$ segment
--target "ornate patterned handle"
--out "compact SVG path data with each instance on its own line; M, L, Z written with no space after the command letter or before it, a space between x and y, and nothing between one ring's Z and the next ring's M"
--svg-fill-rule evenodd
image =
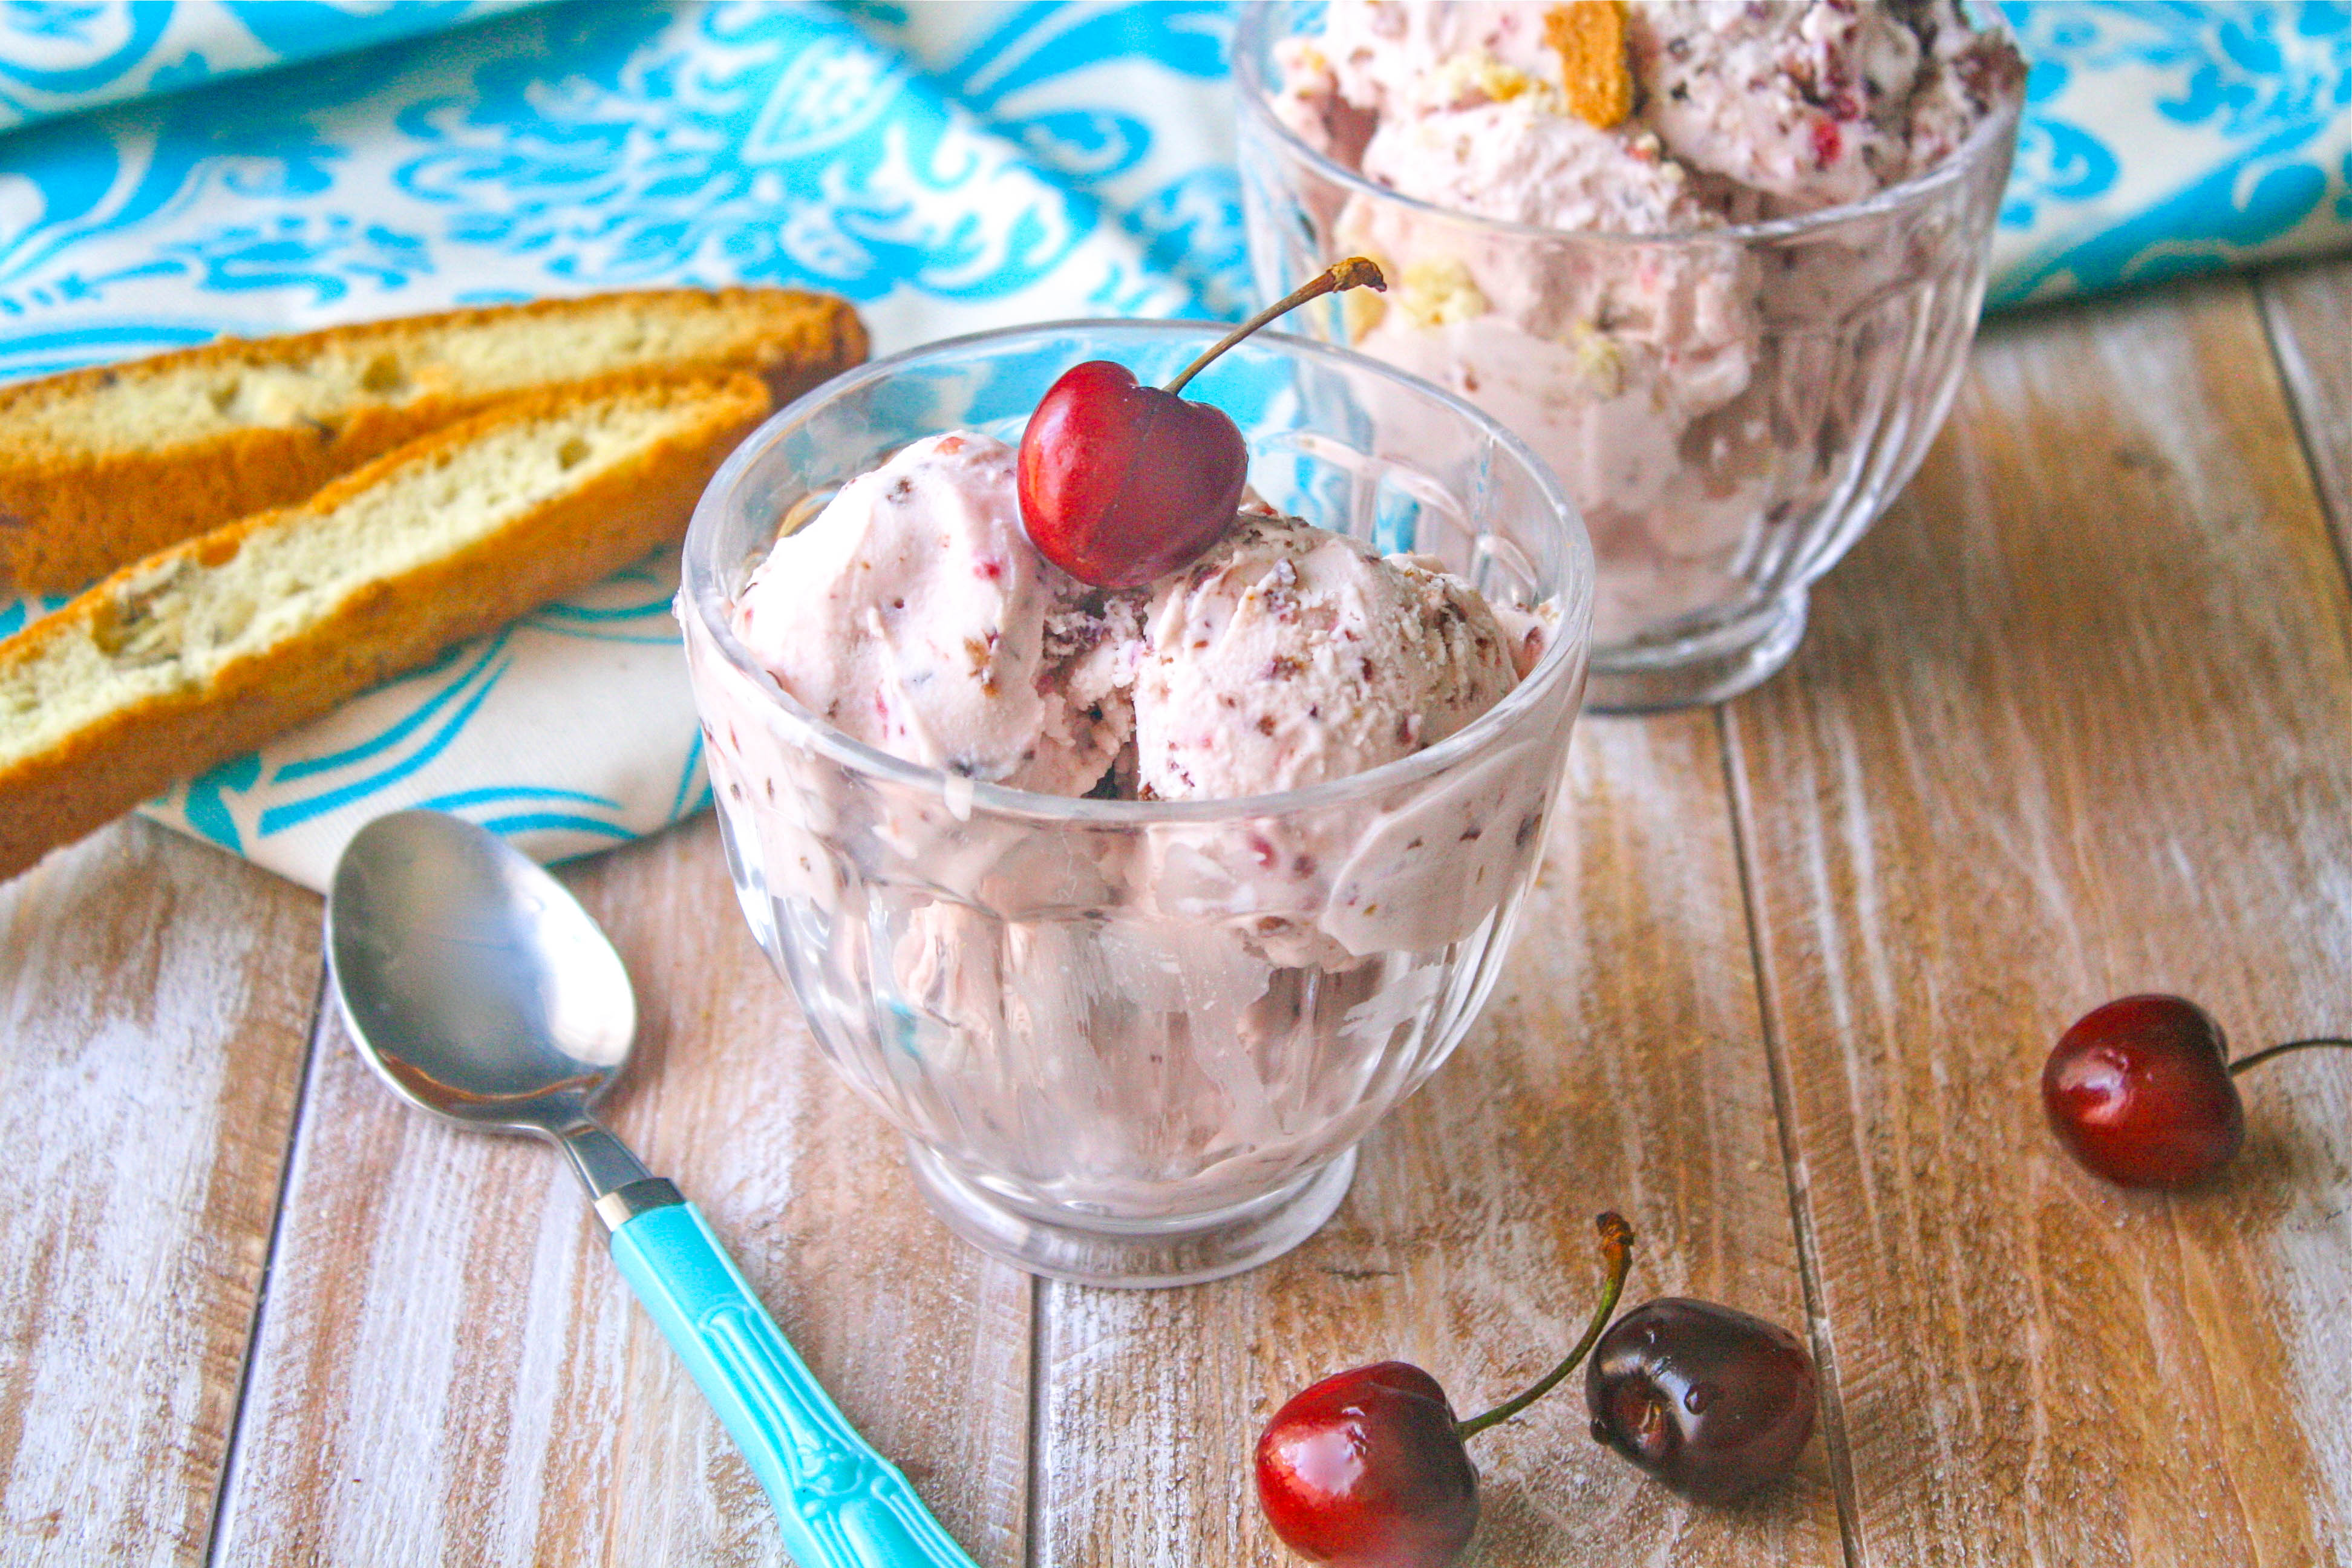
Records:
M786 1548L801 1568L975 1568L971 1560L934 1520L902 1475L856 1434L777 1329L696 1208L677 1204L638 1214L612 1234L613 1257L626 1279L720 1416L775 1506Z

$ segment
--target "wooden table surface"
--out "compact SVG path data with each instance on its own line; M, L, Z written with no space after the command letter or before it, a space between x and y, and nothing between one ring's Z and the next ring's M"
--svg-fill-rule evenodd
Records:
M2000 321L1984 333L1952 420L1916 483L1815 595L1811 633L1785 674L1723 710L1581 724L1544 874L1496 997L1450 1065L1369 1139L1353 1195L1319 1237L1274 1265L1219 1285L1142 1295L1039 1283L952 1242L913 1196L893 1136L826 1069L736 910L709 818L565 873L625 953L643 1004L640 1061L612 1107L619 1131L698 1200L812 1366L986 1568L1283 1563L1254 1506L1246 1459L1258 1426L1289 1391L1339 1367L1397 1355L1434 1370L1465 1408L1485 1407L1553 1359L1591 1304L1593 1211L1618 1206L1640 1230L1633 1297L1690 1292L1739 1305L1807 1331L1825 1372L1820 1434L1793 1485L1732 1510L1686 1507L1592 1444L1574 1389L1482 1440L1489 1564L2306 1565L2352 1558L2352 1055L2305 1052L2249 1079L2249 1146L2225 1182L2186 1197L2125 1194L2072 1168L2042 1129L2034 1080L2055 1033L2094 1002L2150 987L2202 998L2242 1047L2352 1023L2352 260L2200 283ZM614 1272L570 1174L544 1147L458 1133L398 1106L363 1068L321 994L318 898L208 849L129 822L0 889L0 1146L12 1155L0 1256L0 1559L11 1563L781 1563L780 1542L749 1471Z

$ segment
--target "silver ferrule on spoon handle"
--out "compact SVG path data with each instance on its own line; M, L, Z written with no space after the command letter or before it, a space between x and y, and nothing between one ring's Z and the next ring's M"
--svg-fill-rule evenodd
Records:
M653 1176L625 1143L592 1118L585 1118L554 1134L589 1194L593 1209L609 1232L614 1232L639 1214L685 1202L676 1187L666 1179Z
M593 1209L610 1234L617 1231L635 1217L656 1209L683 1205L687 1200L667 1178L648 1177L606 1194L595 1200Z

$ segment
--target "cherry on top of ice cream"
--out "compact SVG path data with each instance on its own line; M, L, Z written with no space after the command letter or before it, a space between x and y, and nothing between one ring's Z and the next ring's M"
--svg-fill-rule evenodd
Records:
M1029 420L1019 451L1021 512L1030 538L1041 554L1078 580L1107 588L1140 587L1190 563L1222 536L1243 500L1248 453L1237 426L1220 410L1139 383L1128 366L1091 360L1066 371L1050 388Z
M1222 538L1242 505L1249 457L1239 429L1223 411L1178 395L1193 376L1233 345L1303 302L1337 290L1387 286L1377 266L1359 257L1338 263L1221 339L1161 389L1139 385L1129 368L1108 361L1086 361L1065 373L1047 391L1028 423L1019 447L1019 502L1023 524L1040 554L1080 582L1102 588L1123 589L1146 585L1192 562Z

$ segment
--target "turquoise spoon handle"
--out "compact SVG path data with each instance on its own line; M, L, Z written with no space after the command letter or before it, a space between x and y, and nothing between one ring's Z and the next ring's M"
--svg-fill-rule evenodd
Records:
M697 1209L676 1202L635 1215L611 1234L612 1254L622 1273L718 1413L773 1503L786 1548L800 1568L975 1568L971 1560L930 1515L903 1476L856 1434L774 1324Z

